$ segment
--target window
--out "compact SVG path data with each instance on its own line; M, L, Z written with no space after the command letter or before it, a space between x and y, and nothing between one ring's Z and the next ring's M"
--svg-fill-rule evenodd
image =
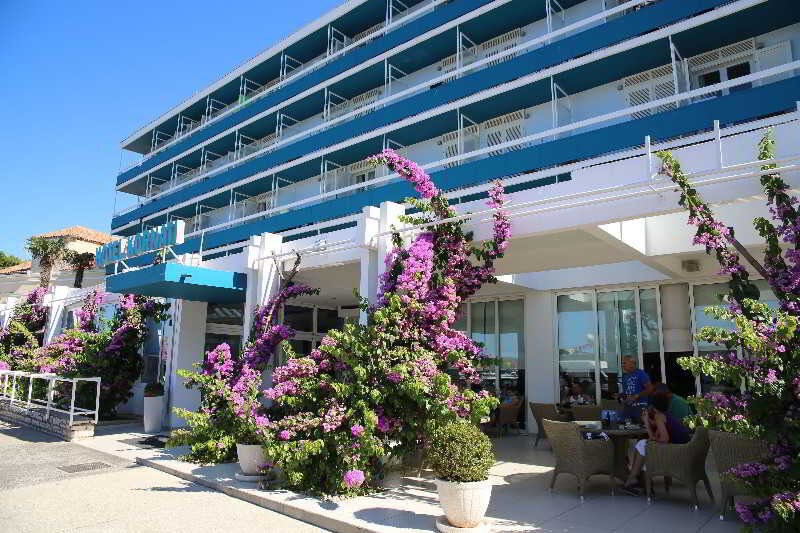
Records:
M728 81L751 74L751 69L749 61L742 63L727 67L726 72ZM734 92L751 88L752 84L748 83L734 87L728 90Z
M569 394L571 384L578 383L582 385L583 393L592 397L596 397L596 331L594 301L594 294L590 291L557 296L557 306L558 324L557 328L560 393L561 401L565 400Z
M701 88L706 87L745 76L751 74L751 66L749 60L731 65L722 67L715 67L711 70L699 73L697 76L697 86ZM712 93L701 98L706 98L724 95L738 91L749 89L753 84L747 83Z

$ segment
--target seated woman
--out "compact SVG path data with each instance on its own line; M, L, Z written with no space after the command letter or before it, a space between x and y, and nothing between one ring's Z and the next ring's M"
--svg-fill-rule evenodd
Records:
M593 399L588 395L584 393L583 387L580 383L574 382L571 387L569 396L565 399L564 404L570 407L577 405L588 405L594 403Z
M639 476L643 468L648 440L663 443L683 444L689 442L690 436L688 428L679 420L669 413L670 398L665 394L658 393L651 396L651 406L642 413L642 420L648 432L648 439L639 440L635 446L635 450L632 454L629 476L623 488L626 493L638 495L641 493L641 487L638 482Z

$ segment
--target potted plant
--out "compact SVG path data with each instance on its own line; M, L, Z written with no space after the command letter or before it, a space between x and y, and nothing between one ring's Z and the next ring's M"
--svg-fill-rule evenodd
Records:
M265 437L264 432L258 422L258 417L244 415L238 418L236 432L236 447L238 462L242 473L246 476L262 476L267 463L267 459L265 451Z
M489 469L496 462L490 439L474 425L464 421L449 423L439 428L433 433L430 447L427 453L427 460L435 475L440 503L451 526L462 528L475 528L481 525L490 500L492 486L488 479ZM446 527L439 527L443 532Z
M164 388L162 383L158 382L153 382L145 385L144 392L144 410L143 414L144 424L144 431L147 433L154 433L160 431L162 427L163 413L163 404Z

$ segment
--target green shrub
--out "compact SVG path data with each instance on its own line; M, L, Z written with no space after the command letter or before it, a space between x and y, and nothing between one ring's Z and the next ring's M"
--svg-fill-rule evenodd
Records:
M160 382L152 382L145 385L143 393L145 397L156 397L164 395L164 385Z
M488 479L489 468L496 462L490 439L474 425L463 421L449 423L441 427L434 432L430 448L427 455L427 459L437 478L445 481L458 482L474 482Z

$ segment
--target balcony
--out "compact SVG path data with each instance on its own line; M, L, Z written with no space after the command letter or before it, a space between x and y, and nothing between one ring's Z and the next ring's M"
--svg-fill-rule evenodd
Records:
M654 3L652 0L632 0L607 8L601 3L595 12L588 12L583 4L564 10L554 9L543 19L476 43L464 31L452 33L454 52L433 63L408 72L388 62L370 71L354 76L354 80L331 85L322 91L323 105L319 112L303 120L293 120L290 115L282 112L264 118L271 121L282 115L290 124L282 129L277 123L274 132L247 142L253 145L241 150L239 145L232 146L226 156L224 170L220 165L192 168L191 179L169 180L169 184L155 189L148 189L136 203L116 212L114 217L122 215L170 191L210 177L215 174L243 163L254 156L262 155L361 117L366 114L420 94L447 82L494 66L536 49L619 17L623 14ZM365 90L352 95L352 86L362 86Z
M661 67L620 80L620 85L626 88L619 97L620 108L610 112L583 118L586 112L585 103L597 99L597 91L565 96L556 93L556 99L562 101L519 110L477 123L464 116L459 117L459 128L433 139L407 146L393 145L397 151L419 162L431 174L448 174L460 167L506 154L560 141L615 125L656 117L660 114L711 101L717 98L737 94L752 88L765 87L793 76L800 67L800 61L788 61L742 76L707 86L695 86L696 82L680 92L673 90L666 95L650 88L659 86L667 78L674 79L672 65ZM198 213L187 226L190 237L268 218L400 181L396 175L389 175L384 168L373 168L361 161L346 165L339 165L329 160L322 163L322 172L317 176L295 183L273 180L270 190L263 193L255 203L248 197L237 198L235 192L230 204L215 208L199 203L193 207ZM788 40L757 49L745 41L726 48L734 62L746 58L748 62L758 60L756 55L787 58ZM715 67L715 62L698 63L701 73ZM675 69L683 69L684 62L675 62ZM541 127L545 117L549 118L550 126ZM745 56L748 48L752 50L752 56ZM483 181L486 177L478 175L476 180ZM696 73L691 79L701 79Z
M345 55L349 52L410 23L449 0L423 0L417 3L390 0L387 4L386 17L383 21L357 33L351 37L329 24L326 29L328 34L325 50L311 59L303 60L297 59L284 50L278 57L280 65L277 77L259 82L244 75L240 76L238 94L207 98L202 111L194 109L185 110L177 116L175 128L164 131L157 128L152 130L148 152L119 170L121 174L141 164L148 159L192 132L223 117L263 96L271 93Z

